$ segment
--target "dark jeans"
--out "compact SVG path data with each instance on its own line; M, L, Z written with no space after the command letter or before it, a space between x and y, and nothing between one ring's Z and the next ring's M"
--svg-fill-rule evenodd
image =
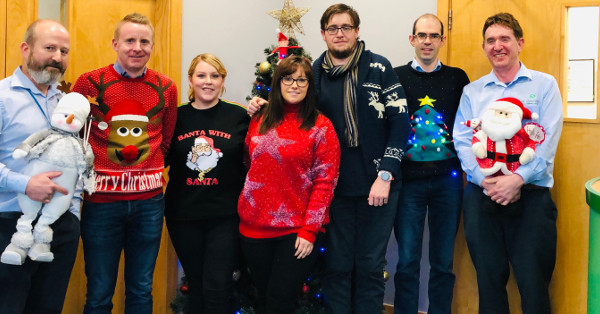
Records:
M451 307L455 277L453 273L453 260L455 236L459 225L463 188L462 176L453 177L448 175L425 178L407 182L403 182L394 229L396 239L398 243L398 261L396 273L394 277L395 289L394 314L408 313L413 314L418 312L420 266L425 216L428 215L429 233L429 252L430 276L428 288L429 307L428 314L451 313Z
M187 304L186 313L195 314L203 313L210 314L228 313L233 283L232 277L239 254L239 217L231 217L189 221L166 219L166 223L169 233L172 242L185 274L188 285Z
M50 225L53 230L53 240L51 244L51 250L54 255L54 260L49 263L31 261L28 257L24 264L19 266L0 263L0 314L19 314L23 313L40 314L61 313L72 269L76 258L79 241L79 219L72 213L66 211L57 221ZM0 218L0 247L2 251L9 244L12 236L16 229L17 217L11 218Z
M551 313L548 290L556 259L556 226L557 210L547 188L529 189L525 186L521 191L523 210L520 215L502 213L503 206L488 201L489 197L483 194L482 187L469 183L464 192L464 218L465 234L469 251L477 272L477 280L479 292L479 313L502 314L509 313L506 285L509 277L509 261L512 266L520 293L523 313Z
M383 271L385 263L385 255L388 242L393 225L397 207L399 192L391 192L386 206L376 207L368 205L367 196L355 197L335 196L330 207L330 223L326 228L326 268L323 284L324 297L327 314L346 314L350 313L363 314L381 313L383 307L384 287Z
M292 234L281 237L266 239L254 239L243 237L241 242L243 254L252 279L258 291L257 309L259 314L265 313L270 314L283 314L294 313L297 298L303 283L313 271L316 265L320 235L317 236L317 240L310 255L302 259L297 259L294 255L296 250L295 245L297 234Z
M126 301L125 302L125 313L152 313L152 286L154 269L159 249L163 224L164 202L163 195L160 194L147 200L123 201L108 203L100 203L84 202L81 225L85 265L85 271L87 278L87 292L84 313L110 313L112 308L112 299L116 283L121 252L124 251L125 263L124 272Z

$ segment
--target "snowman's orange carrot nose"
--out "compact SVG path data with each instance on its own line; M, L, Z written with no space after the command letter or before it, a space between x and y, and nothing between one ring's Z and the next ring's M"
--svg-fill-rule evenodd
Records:
M67 117L66 122L67 124L71 124L74 118L74 114L71 114Z

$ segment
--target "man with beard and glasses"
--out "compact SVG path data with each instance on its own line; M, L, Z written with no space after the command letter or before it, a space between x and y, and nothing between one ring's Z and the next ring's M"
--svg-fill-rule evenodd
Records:
M314 81L317 91L319 108L332 122L341 145L341 158L339 179L330 208L330 222L326 229L326 272L323 279L324 299L327 313L380 313L382 309L384 290L383 272L387 245L394 221L401 182L400 164L408 138L409 130L405 94L389 61L385 58L365 49L365 43L359 39L360 15L351 7L344 4L335 4L326 9L321 18L321 34L328 48L313 64ZM249 114L253 113L266 102L255 97L249 104Z
M519 288L523 313L550 313L551 309L548 291L556 259L556 226L557 210L549 192L554 183L553 174L554 159L562 127L563 116L561 96L555 79L551 75L528 69L518 58L524 44L523 32L517 20L510 13L500 13L486 19L483 29L483 48L492 66L492 72L465 87L460 102L455 122L453 134L456 149L469 183L465 188L463 202L465 234L469 251L477 273L480 313L509 313L506 286L510 274L509 260ZM482 116L487 104L506 97L517 98L532 115L522 115L526 123L535 115L539 117L537 121L546 131L545 140L536 147L535 157L525 165L521 165L511 175L484 176L471 147L473 131L460 123ZM516 206L506 206L517 203L518 211L510 210ZM511 141L506 141L503 146L511 146ZM497 149L503 148L496 144Z
M67 190L55 184L52 179L62 174L59 172L49 172L30 177L21 173L25 165L25 159L12 159L12 153L16 146L33 133L50 128L50 117L62 94L57 88L57 82L66 69L69 55L70 39L67 30L59 23L49 20L37 20L26 29L24 41L20 46L23 62L12 75L0 81L0 248L4 249L9 244L21 213L17 200L17 193L23 193L33 200L48 203L55 192L67 194ZM27 258L23 265L16 266L0 263L0 313L61 313L71 271L76 257L79 240L79 213L81 198L80 193L76 192L69 210L51 225L55 235L50 248L55 257L52 262L34 262Z

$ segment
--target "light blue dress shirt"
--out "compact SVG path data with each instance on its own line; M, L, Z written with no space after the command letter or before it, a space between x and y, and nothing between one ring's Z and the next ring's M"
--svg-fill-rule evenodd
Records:
M21 173L26 164L24 158L16 160L11 157L14 149L30 135L38 131L50 129L50 117L63 93L56 88L58 84L53 84L48 90L47 95L43 95L28 77L23 73L19 66L12 75L0 81L0 212L20 211L17 199L17 193L24 193L30 177ZM76 192L81 188L76 188L74 199L69 210L79 217L79 205L82 197ZM36 99L40 106L38 107L32 96Z
M533 122L540 124L544 128L546 133L544 142L536 146L534 159L526 165L521 165L515 172L523 178L525 184L531 184L551 188L553 184L553 170L555 154L562 129L563 119L562 100L555 78L548 74L527 69L523 63L512 82L506 83L499 81L493 71L489 74L467 85L464 89L456 117L453 134L454 143L464 171L466 172L468 181L480 186L484 178L480 171L476 158L471 149L473 133L472 129L460 123L475 118L481 118L484 108L493 101L506 97L513 97L519 99L528 110L539 115L539 119ZM524 119L523 124L531 121Z
M416 59L417 58L413 58L413 60L411 64L411 67L415 70L419 72L426 72L420 65ZM436 72L437 71L441 68L442 64L440 60L438 58L436 66L432 72Z
M131 77L129 75L125 70L117 61L113 64L113 69L119 74L124 77L129 78ZM146 74L147 68L148 67L145 67L143 73L139 76L135 78L140 78L144 76Z

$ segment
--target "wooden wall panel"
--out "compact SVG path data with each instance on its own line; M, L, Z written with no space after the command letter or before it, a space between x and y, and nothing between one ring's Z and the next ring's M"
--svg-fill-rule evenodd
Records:
M27 28L37 17L36 1L32 0L28 0L24 1L20 0L2 0L5 4L5 8L6 18L0 23L6 23L6 37L2 36L0 40L4 42L5 60L5 72L2 77L11 75L17 67L21 64L22 60L20 49L20 45L23 41L24 34Z
M0 62L2 63L0 66L0 78L4 78L6 71L6 41L4 40L6 37L7 28L6 19L7 21L6 11L7 7L6 0L0 0Z

